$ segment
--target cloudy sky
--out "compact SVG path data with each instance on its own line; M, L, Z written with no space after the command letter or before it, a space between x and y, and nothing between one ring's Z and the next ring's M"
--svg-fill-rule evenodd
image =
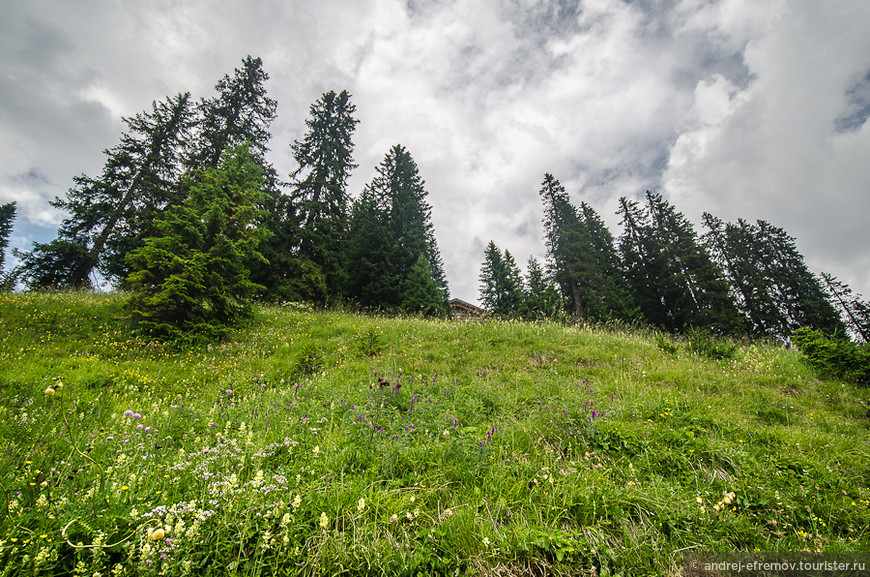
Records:
M764 219L789 231L815 272L831 272L868 298L870 291L870 3L865 0L579 0L252 0L245 2L185 0L0 0L0 203L18 201L19 214L10 244L20 248L53 238L61 216L47 202L65 193L77 173L98 174L105 159L101 151L116 144L124 126L121 119L150 108L152 101L189 90L196 98L213 96L216 81L239 66L246 55L260 56L270 77L267 88L278 104L270 159L284 176L294 168L288 145L302 135L310 104L326 91L348 89L357 108L356 163L350 194L358 195L392 144L404 144L417 162L427 186L436 233L453 295L476 303L484 245L492 240L524 264L530 256L545 257L538 189L547 171L563 182L575 203L586 201L600 213L616 236L621 231L615 211L619 196L638 197L648 189L662 193L696 224L705 210L725 220Z

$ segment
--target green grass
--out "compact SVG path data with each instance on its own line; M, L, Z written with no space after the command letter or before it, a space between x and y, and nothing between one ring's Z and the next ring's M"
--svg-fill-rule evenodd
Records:
M870 550L869 390L816 377L795 352L770 346L741 344L730 359L713 360L639 331L509 322L461 322L365 316L292 307L259 307L255 321L221 344L180 349L136 337L124 319L121 295L68 293L0 295L0 499L0 574L238 575L617 575L679 575L683 555L698 551L806 551L849 552Z

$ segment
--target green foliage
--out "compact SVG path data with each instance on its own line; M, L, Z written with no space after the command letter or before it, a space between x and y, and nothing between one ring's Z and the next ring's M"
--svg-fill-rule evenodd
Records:
M0 295L0 437L6 451L0 471L6 515L0 515L0 565L7 574L87 574L169 575L510 574L667 574L680 564L688 548L711 550L803 550L862 552L869 548L870 496L867 486L867 388L814 378L797 351L757 343L739 347L726 363L689 354L663 355L648 333L513 320L466 323L415 317L373 317L287 306L256 306L255 320L220 343L182 349L146 339L123 322L122 294L33 292ZM390 347L374 357L360 354L359 338L370 333ZM323 359L304 379L297 379L296 362L305 357Z
M291 197L298 212L299 240L299 252L322 270L333 297L339 297L345 282L345 258L349 200L347 182L355 165L352 158L353 148L352 136L359 121L354 118L355 108L347 91L327 91L310 108L310 118L306 120L307 131L303 138L291 144L292 155L299 167L290 175L293 180Z
M294 373L300 376L310 376L320 371L324 365L324 353L315 343L307 343L297 355L294 364Z
M702 220L709 231L703 236L705 244L727 275L747 330L753 335L784 340L798 327L808 327L825 331L829 334L842 334L846 328L819 279L809 270L796 246L795 240L782 229L763 221L752 224L740 219L735 223L725 223L705 212Z
M148 333L161 338L177 338L190 335L200 335L208 339L224 337L230 328L250 315L251 308L247 300L257 288L250 280L245 264L255 251L260 238L260 230L252 227L257 215L256 202L260 194L262 173L246 146L232 150L224 156L220 168L203 170L196 181L191 181L188 201L170 209L155 225L161 235L148 239L143 247L131 253L128 259L132 272L128 279L132 292L126 304L134 321Z
M521 274L513 258L507 250L503 254L492 240L485 249L485 259L481 267L480 282L480 294L481 304L492 314L502 317L518 316L522 310L524 291Z
M358 350L364 355L370 357L376 356L383 352L385 348L382 332L375 327L371 326L356 336L356 345Z
M82 270L90 270L94 267L88 250L83 242L58 238L46 243L34 242L32 250L27 252L15 251L15 255L22 261L12 274L15 280L21 280L30 289L90 288L91 284L90 277L81 275Z
M416 262L409 272L402 288L403 295L401 304L401 308L405 313L418 314L426 316L442 316L446 314L442 293L433 277L429 263L425 255L421 253Z
M620 247L628 281L634 299L647 322L658 328L673 332L685 331L694 326L724 334L740 333L741 319L723 274L699 240L690 222L660 195L647 192L645 208L635 201L621 198L619 212L624 230L620 240Z
M440 255L431 221L431 209L426 200L427 195L415 161L403 146L395 145L377 168L377 174L353 206L349 236L348 262L353 263L348 272L348 295L365 307L398 310L408 310L403 304L410 290L416 293L407 304L432 309L437 314L447 313L448 291ZM415 268L416 278L431 277L439 294L437 306L429 303L430 286L419 287L407 281ZM421 254L428 266L429 274L424 276L418 264Z
M729 359L733 358L737 349L738 345L733 342L711 336L709 330L692 328L687 333L687 349L692 353L712 359L717 360Z
M857 344L846 339L833 339L827 336L821 331L808 328L800 328L793 333L792 341L805 356L809 364L821 374L826 377L864 384L870 384L870 351L866 344Z
M16 202L0 205L0 287L3 283L3 267L11 233L13 228L13 224L16 214Z
M669 336L659 332L655 334L655 341L657 346L664 352L670 355L676 354L679 350L678 344L673 341Z

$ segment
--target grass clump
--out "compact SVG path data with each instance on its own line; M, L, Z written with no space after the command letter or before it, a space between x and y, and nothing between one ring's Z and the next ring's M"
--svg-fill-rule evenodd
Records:
M795 351L758 344L735 347L732 356L714 363L699 355L664 352L654 337L633 331L518 322L461 323L417 318L380 318L275 306L257 307L253 325L234 331L225 342L175 348L143 339L124 322L120 296L77 294L0 295L0 436L7 450L0 459L0 481L6 506L0 508L0 565L2 574L104 574L435 575L476 573L482 575L676 575L690 551L866 551L870 546L870 478L868 472L867 389L838 380L819 380ZM382 346L374 356L360 348L360 336L371 333Z

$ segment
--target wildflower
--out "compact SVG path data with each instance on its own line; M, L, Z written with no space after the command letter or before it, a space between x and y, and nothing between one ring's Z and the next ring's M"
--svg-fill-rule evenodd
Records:
M358 502L357 507L358 512L362 512L365 508L365 500L364 498L360 498Z
M49 387L47 388L46 388L44 392L47 396L51 396L55 395L55 389Z
M329 519L325 512L321 512L319 520L319 524L321 528L326 529L328 525Z
M164 538L165 534L164 530L161 528L159 528L155 530L154 529L152 533L151 531L150 537L154 540L160 540Z
M398 516L395 514L393 514L389 519L390 522L392 523L396 523L398 520Z
M134 413L133 411L128 409L129 410L125 410L123 414L125 416L131 417L135 414Z
M483 544L487 547L489 547L491 543L488 537L484 537L483 540Z

